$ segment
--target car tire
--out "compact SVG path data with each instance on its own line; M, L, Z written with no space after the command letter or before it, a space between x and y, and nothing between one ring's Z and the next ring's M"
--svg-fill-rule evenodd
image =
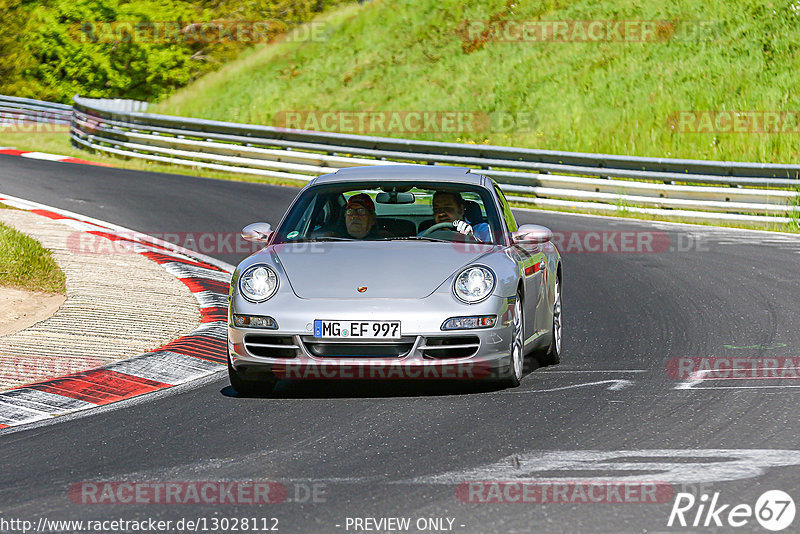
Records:
M233 389L241 395L245 396L262 395L271 393L275 386L276 380L260 380L256 381L243 379L240 373L233 368L229 355L227 360L228 368L229 380Z
M521 380L524 368L524 361L525 357L524 348L524 308L521 294L517 293L515 301L514 328L511 341L509 363L507 374L503 381L504 386L513 388L520 385Z
M560 279L556 276L554 293L555 295L553 309L553 323L551 341L547 351L541 359L540 364L546 366L559 364L562 347L562 303L561 284Z

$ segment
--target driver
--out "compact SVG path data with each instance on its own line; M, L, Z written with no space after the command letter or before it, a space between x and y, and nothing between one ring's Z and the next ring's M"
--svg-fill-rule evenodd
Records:
M488 223L480 223L473 226L465 219L465 204L463 199L459 193L442 191L437 191L434 195L432 201L434 224L449 222L453 224L454 230L465 235L471 235L477 240L481 242L491 242L491 233Z

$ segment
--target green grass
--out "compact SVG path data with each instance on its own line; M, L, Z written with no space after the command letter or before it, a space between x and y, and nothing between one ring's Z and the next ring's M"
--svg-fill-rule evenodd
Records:
M799 109L800 62L800 9L793 9L791 0L760 3L742 0L711 0L707 2L639 0L573 0L530 2L435 0L395 1L377 0L361 6L349 5L324 15L331 37L325 42L295 42L256 47L239 60L175 93L156 108L163 113L270 125L278 112L296 110L462 110L491 113L519 113L533 116L531 131L465 132L414 135L403 132L393 136L630 155L792 163L800 150L800 134L696 134L676 132L669 117L682 110L725 110L766 111ZM490 18L521 20L631 20L710 21L715 32L702 33L703 39L675 39L657 42L593 42L589 43L489 42L470 47L460 29L466 20L486 20Z
M10 287L34 291L40 291L65 294L65 276L53 259L51 253L47 250L36 240L0 222L0 286Z

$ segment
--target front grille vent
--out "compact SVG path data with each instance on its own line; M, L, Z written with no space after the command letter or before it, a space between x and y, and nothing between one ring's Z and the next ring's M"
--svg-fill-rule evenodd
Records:
M307 350L316 357L329 358L399 358L408 354L414 346L415 338L403 338L390 342L356 342L348 341L344 342L327 340L323 341L313 338L303 338L302 340Z
M256 356L275 358L296 358L299 348L295 343L293 336L266 335L264 334L246 334L244 341L245 347L247 351Z
M477 353L480 345L478 336L437 336L435 337L427 337L424 344L418 348L425 358L434 359L467 358Z

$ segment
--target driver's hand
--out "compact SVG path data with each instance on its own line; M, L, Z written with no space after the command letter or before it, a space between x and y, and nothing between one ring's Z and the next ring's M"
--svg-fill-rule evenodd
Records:
M471 225L464 221L460 220L457 220L452 223L456 231L462 234L467 235L473 232Z

